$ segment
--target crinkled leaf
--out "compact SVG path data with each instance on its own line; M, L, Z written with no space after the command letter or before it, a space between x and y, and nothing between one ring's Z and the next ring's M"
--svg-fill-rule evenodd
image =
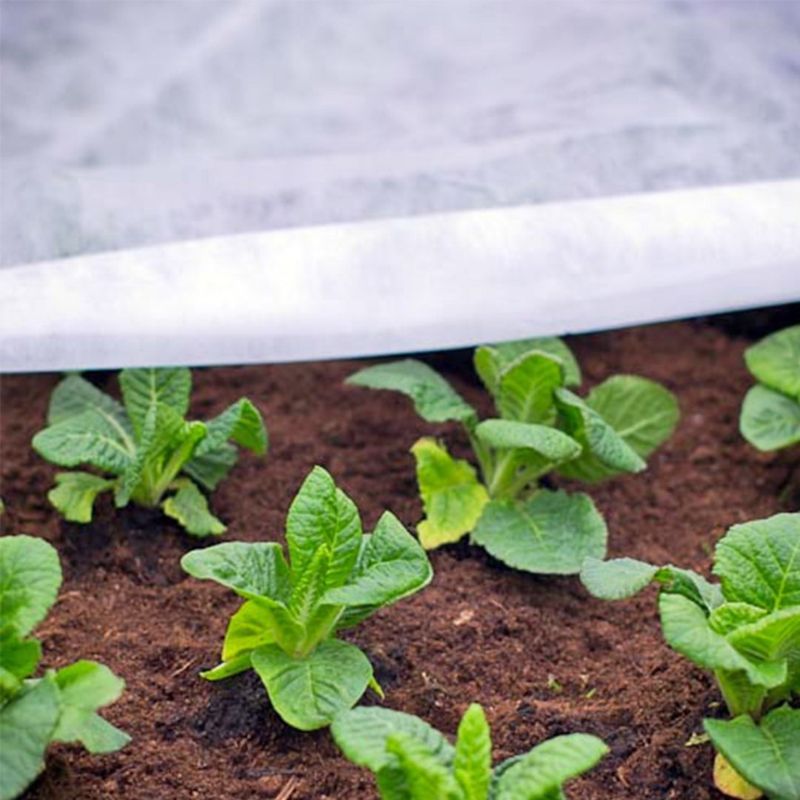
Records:
M130 737L99 716L97 710L117 700L121 695L124 688L124 681L116 676L105 666L96 662L82 660L58 671L54 677L58 687L61 712L52 739L63 742L81 742L90 753L106 753L118 750L130 741Z
M291 587L290 574L280 545L272 542L263 543L230 542L188 552L181 560L181 566L189 575L202 580L212 580L234 591L246 599L264 597L288 603Z
M13 628L19 637L24 637L43 620L55 601L62 581L62 574L57 552L51 545L42 539L25 535L0 537L0 619L3 625Z
M419 590L429 583L433 575L432 568L424 550L392 513L386 511L378 521L374 533L367 537L351 580L345 586L329 589L324 598L325 602L340 605L379 608L390 604Z
M230 406L218 416L206 423L207 435L197 448L197 456L203 456L215 452L229 440L233 441L259 455L266 453L268 444L267 433L261 414L251 401L246 398L242 398Z
M177 492L162 503L162 508L168 516L178 521L187 532L195 536L202 537L222 534L226 529L225 525L210 512L206 498L193 482L186 479L181 482L180 487Z
M724 603L713 610L709 617L709 624L713 630L722 635L726 635L739 628L757 621L767 616L769 612L765 609L745 603Z
M542 352L534 351L522 355L504 368L499 378L499 385L496 403L500 416L507 420L531 423L550 423L554 418L554 391L564 385L564 370L560 361Z
M757 724L750 716L744 715L730 721L705 719L704 726L715 747L747 781L762 790L773 800L800 800L800 710L782 706L771 711Z
M559 467L559 472L567 477L593 482L605 479L624 472L638 472L646 468L646 463L615 429L599 414L578 396L565 389L558 389L555 394L557 404L562 422L566 432L582 446L582 454L577 458Z
M119 402L100 390L87 380L75 373L64 378L53 391L50 398L48 414L48 424L53 425L87 411L93 411L99 415L107 417L125 431L127 435L132 436L132 429L122 406Z
M114 487L115 482L86 472L61 472L56 474L55 479L56 486L48 492L48 498L51 503L68 521L82 523L91 522L94 502L99 494Z
M251 656L252 665L263 681L273 707L286 723L301 730L313 730L330 724L338 714L352 707L364 693L372 675L372 667L364 653L352 644L329 638L304 658L294 659L276 645L266 645L254 651Z
M577 457L581 452L581 446L568 435L554 428L544 425L496 419L489 419L478 424L475 429L476 436L485 444L495 449L515 449L530 450L543 457L548 463L555 464L565 462Z
M290 610L294 617L303 624L307 624L320 602L328 584L328 572L331 562L331 549L326 545L320 545L300 576L293 577L293 583L289 606Z
M442 766L450 767L454 761L455 749L441 733L421 719L413 715L377 706L356 708L338 716L331 727L331 732L336 743L349 760L376 773L383 767L393 762L386 750L386 741L392 733L403 732L421 742Z
M390 733L386 741L386 751L397 759L398 765L404 776L409 800L430 800L434 797L438 800L463 800L459 786L450 770L441 764L433 753L421 742L412 736L402 732Z
M492 751L491 733L483 710L480 705L473 703L468 708L461 720L458 729L453 770L454 775L461 788L464 800L486 800L492 775L491 760Z
M588 495L542 490L526 502L491 501L485 508L472 535L474 542L481 545L492 555L512 567L536 573L551 574L574 574L579 572L585 559L589 557L602 558L606 551L607 529L603 519Z
M766 519L748 522L731 527L726 535L716 546L714 573L720 577L725 597L728 601L745 602L771 611L793 606L800 606L800 513L788 514L778 514Z
M800 398L800 325L796 325L770 335L745 351L745 360L748 368L758 381L768 387L795 398Z
M468 423L476 418L476 412L450 385L444 378L426 364L415 359L406 359L389 363L381 364L361 370L348 378L346 383L372 388L398 391L410 397L413 401L416 412L424 419L430 422L440 422L452 420Z
M556 800L564 783L585 773L597 764L609 750L603 740L591 735L578 733L554 737L536 746L527 754L505 769L496 786L492 800Z
M444 448L433 439L423 437L411 448L415 458L417 478L426 518L418 527L419 540L426 549L432 549L446 543L458 541L463 535L473 530L489 498L485 488L478 480L475 470L467 461L453 459Z
M137 368L121 370L119 377L119 381L126 410L135 430L139 434L144 424L145 418L151 406L161 403L173 409L179 417L184 418L188 410L192 379L189 368Z
M0 708L0 800L13 800L32 782L43 768L45 752L59 715L59 705L58 690L52 680L44 679L27 688Z
M183 472L190 476L208 491L213 491L228 474L237 461L238 457L236 449L232 444L226 442L217 449L207 452L201 456L197 455L199 447L195 450L195 454L183 467Z
M748 624L739 626L727 634L728 641L738 650L751 659L762 661L779 661L784 659L795 664L800 664L800 605L792 608L785 608L770 614Z
M800 441L800 402L797 400L761 385L756 385L747 392L742 406L740 418L740 430L745 439L756 448L762 451L776 450L796 444Z
M326 544L331 555L327 571L327 588L342 585L349 577L357 559L361 541L361 523L357 508L350 498L337 488L330 474L317 465L305 480L290 507L286 523L286 537L289 549L291 569L293 580L297 580L303 573L319 547Z

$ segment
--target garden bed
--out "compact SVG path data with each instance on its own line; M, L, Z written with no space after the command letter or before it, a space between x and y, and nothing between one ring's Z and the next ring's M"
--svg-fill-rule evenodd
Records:
M375 796L372 775L343 760L325 730L309 734L287 727L272 710L254 672L215 685L202 680L196 672L216 664L226 623L238 602L231 592L182 574L178 558L198 544L164 516L132 507L115 513L107 496L99 502L91 526L64 523L45 498L56 470L31 451L30 439L44 424L49 395L59 376L4 376L0 388L2 532L40 535L58 547L65 575L60 601L36 634L43 640L46 666L60 666L81 657L100 660L128 682L125 695L104 714L134 737L128 748L108 756L90 756L78 747L52 747L45 774L24 797L42 800L253 798L364 800ZM722 797L710 788L711 745L686 746L704 717L722 713L712 679L663 644L652 591L624 603L607 603L590 598L576 578L539 577L508 570L477 549L461 543L431 554L436 576L428 589L379 613L346 636L367 651L390 706L420 716L451 733L470 700L483 703L493 730L496 760L526 750L545 737L582 730L604 738L612 750L598 768L570 786L572 800L705 800ZM775 514L792 462L792 453L759 454L740 437L737 424L741 400L752 379L741 360L751 316L735 315L720 323L681 322L571 338L588 387L615 372L630 372L659 380L678 395L683 416L675 435L649 459L648 471L597 486L590 491L610 527L610 556L628 555L657 563L672 562L708 573L713 545L730 524ZM411 530L421 516L410 445L431 430L402 396L342 385L361 362L197 369L192 414L212 416L241 394L250 397L263 411L272 442L267 459L246 455L213 496L212 508L228 525L227 540L281 540L287 506L313 464L322 464L357 504L369 530L384 508L392 509ZM432 356L432 361L483 414L489 411L466 352ZM469 454L458 425L442 424L434 429L461 458ZM94 376L105 389L117 392L112 375Z

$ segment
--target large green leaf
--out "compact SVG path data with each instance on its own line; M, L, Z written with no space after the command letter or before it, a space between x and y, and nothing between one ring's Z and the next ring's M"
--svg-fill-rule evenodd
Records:
M62 580L61 568L56 550L45 540L25 535L0 537L0 617L3 627L12 627L21 638L26 635L43 620L54 603Z
M481 545L492 555L512 567L536 573L551 574L577 574L587 557L602 558L606 551L607 530L603 518L587 495L541 490L530 500L524 502L502 501L491 501L485 508L472 535L474 542Z
M375 389L395 390L407 395L413 400L415 409L422 418L430 422L441 422L449 420L468 422L476 418L476 412L450 385L444 378L426 364L412 358L399 361L381 364L361 370L348 378L347 383Z
M800 800L800 710L782 706L770 712L758 724L747 714L730 721L709 719L704 720L704 727L715 747L748 782L762 790L772 800Z
M486 488L479 482L475 470L467 461L453 459L444 448L431 438L422 438L411 448L415 458L417 478L426 518L418 526L419 540L426 549L433 549L443 544L457 541L474 528L489 498Z
M29 687L0 708L0 800L13 800L32 782L43 768L45 752L59 715L59 705L58 690L52 680L44 679Z
M266 597L278 601L288 603L291 590L290 574L280 545L272 542L263 543L230 542L188 552L181 558L181 566L189 575L202 580L212 580L234 591L246 599Z
M124 681L116 676L105 666L96 662L82 660L58 671L54 677L58 687L61 712L52 739L63 742L81 742L90 753L106 753L118 750L130 741L130 737L105 720L96 713L98 709L116 701L121 695L124 688Z
M748 390L743 403L740 418L740 431L747 441L761 451L777 450L800 442L800 402L797 400L761 385L757 385Z
M383 767L393 762L386 750L386 741L392 733L403 732L421 742L430 753L434 754L438 762L448 768L454 761L455 749L441 733L424 721L414 715L376 706L355 708L338 716L331 727L331 732L336 743L349 760L376 773Z
M182 478L178 491L163 502L162 507L167 516L176 519L188 533L200 537L223 534L226 529L225 525L210 512L207 499L192 481Z
M507 420L530 423L548 423L554 419L554 391L564 385L564 370L560 361L542 352L534 351L522 355L504 368L499 377L499 385L496 403L500 416Z
M567 477L593 482L605 479L624 472L639 472L645 468L646 464L633 447L598 413L579 397L566 389L557 389L555 396L561 419L567 433L581 445L583 450L579 457L559 467L559 472Z
M217 486L228 474L237 461L238 455L235 447L228 442L224 442L220 447L201 456L197 455L197 449L192 457L183 467L183 472L187 474L209 491L213 491Z
M261 455L265 453L268 445L267 432L260 412L249 399L242 398L230 406L218 416L206 423L207 429L207 436L199 445L196 452L197 456L203 456L211 454L219 450L229 439L257 454Z
M800 399L800 325L795 325L768 336L745 351L745 360L749 370L759 382L786 395Z
M742 602L761 607L771 611L793 606L800 606L800 513L774 515L770 518L734 525L716 547L714 573L720 577L725 597L728 601Z
M272 705L284 721L301 730L313 730L330 724L338 714L352 707L364 693L372 676L372 667L364 653L352 644L333 639L324 640L310 655L300 659L292 658L276 645L266 645L254 651L251 656L252 665L264 683Z
M463 800L486 800L492 775L491 761L492 747L490 730L482 707L474 702L468 708L461 720L457 733L456 748L453 769L454 775L462 791Z
M69 522L88 523L92 520L93 506L97 496L104 491L112 489L115 482L86 472L61 472L56 474L55 479L56 486L48 492L48 498L51 503Z
M557 800L564 783L588 771L598 763L609 750L602 740L592 735L578 733L554 737L536 746L528 753L503 771L494 789L491 800Z
M50 397L48 416L48 424L53 425L87 411L93 411L119 426L128 436L132 437L132 429L122 406L118 401L101 391L91 383L78 375L72 374L64 378L56 387Z
M390 604L419 590L429 583L433 576L432 568L423 548L406 530L400 521L391 512L385 512L380 518L372 535L367 537L351 580L346 585L329 589L323 598L326 603L341 605L377 608Z
M138 435L143 426L146 415L151 406L161 403L173 409L182 419L188 411L192 380L189 368L137 368L121 370L119 377L119 381L127 413Z
M357 508L350 498L337 488L330 474L321 467L315 466L305 480L290 507L286 522L286 537L289 549L291 569L293 580L297 581L306 569L320 546L326 545L330 552L330 562L327 569L327 588L342 585L349 577L357 559L362 535L360 518Z
M556 464L568 461L580 455L582 446L566 434L550 426L497 419L488 419L478 424L475 429L476 436L485 444L496 449L515 449L530 450L539 455L548 463Z
M398 767L403 774L408 800L429 800L433 798L440 800L462 800L463 796L458 783L450 770L443 766L422 742L403 732L389 734L386 743L387 752L396 758Z

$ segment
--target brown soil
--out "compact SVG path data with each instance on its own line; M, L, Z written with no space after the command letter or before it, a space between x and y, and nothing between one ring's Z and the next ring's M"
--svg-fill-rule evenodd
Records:
M229 591L184 577L177 560L197 543L163 517L132 508L117 514L105 500L90 527L62 523L45 498L55 470L32 453L29 439L43 423L48 397L58 376L5 376L2 381L2 496L7 505L2 531L42 536L58 547L66 576L59 602L40 630L47 666L59 666L81 657L99 659L125 678L128 690L105 714L134 737L122 753L91 757L77 747L52 747L46 772L26 797L40 800L238 798L374 798L371 776L340 758L326 731L307 734L290 729L272 711L254 674L213 685L197 677L197 671L215 664L227 620L238 604ZM577 579L536 577L510 571L464 543L432 554L436 577L425 592L379 613L349 635L371 657L391 707L420 715L451 734L470 700L484 704L493 728L496 760L525 750L545 737L582 730L604 737L612 751L598 769L569 787L573 800L707 800L720 797L710 788L711 747L686 745L705 715L721 713L718 694L708 676L668 649L661 639L652 590L631 601L611 604L589 598ZM638 373L663 382L678 394L683 417L676 435L652 459L647 473L615 480L591 491L610 528L610 552L708 571L713 545L730 524L775 513L793 461L791 453L760 455L738 436L738 408L750 380L741 360L746 340L731 332L729 318L723 327L706 322L679 322L572 339L590 385L615 372ZM430 429L401 396L343 386L343 379L360 365L354 362L197 370L192 412L206 417L244 393L262 407L273 442L266 460L246 455L213 498L213 508L229 524L228 539L280 540L288 504L312 464L323 464L356 502L368 527L389 507L411 528L421 516L409 446ZM489 410L463 352L430 359L485 413ZM444 424L433 429L461 455L467 455L458 427ZM94 379L116 392L114 378L104 373Z

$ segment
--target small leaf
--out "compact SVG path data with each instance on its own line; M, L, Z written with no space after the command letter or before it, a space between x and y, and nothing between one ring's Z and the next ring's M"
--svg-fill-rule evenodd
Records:
M276 645L267 645L254 651L251 656L252 665L263 681L273 707L286 723L301 730L313 730L329 725L339 713L351 708L363 694L372 676L372 667L364 653L352 644L329 638L304 658L292 658Z
M273 621L267 609L256 601L249 600L244 602L231 618L228 624L223 645L222 656L223 662L230 661L263 645L276 642L276 635L273 625Z
M225 661L213 668L199 673L201 677L212 682L226 679L233 676L241 673L251 668L251 651L247 651L227 661Z
M766 386L791 397L800 399L800 325L796 325L770 335L745 351L745 360L748 368L757 380Z
M62 580L61 568L56 550L45 540L25 535L0 537L0 618L4 627L9 626L22 638L44 619L56 599Z
M126 410L138 436L150 407L160 403L170 407L181 418L185 417L189 407L189 398L191 390L191 371L187 368L138 368L122 370L119 375L119 381Z
M800 442L800 402L792 398L761 385L756 385L749 390L743 402L740 419L740 430L743 436L748 442L761 451L771 451L791 446Z
M632 597L651 583L659 570L658 566L629 558L621 558L604 561L598 558L588 557L583 563L580 575L581 582L592 596L605 600L617 600Z
M197 455L201 457L219 450L229 439L259 455L263 455L266 451L268 445L267 432L260 411L246 398L242 398L230 406L218 416L206 423L207 429L207 435L197 448Z
M349 377L347 383L375 389L394 390L409 396L413 401L416 412L425 420L431 422L440 422L452 420L468 423L476 418L476 412L450 385L445 379L425 363L411 359L407 359L366 368Z
M225 525L210 512L206 498L194 484L186 478L181 484L176 494L166 499L162 505L165 514L179 522L187 532L195 536L202 537L222 534L226 529Z
M715 747L746 780L763 791L774 800L800 800L800 710L782 706L771 711L758 724L749 716L740 716L731 721L706 719L703 724Z
M762 608L744 603L724 603L712 611L709 617L709 624L715 632L726 635L741 627L757 621L767 616L769 612Z
M576 458L581 452L581 446L571 437L556 429L545 425L527 423L496 419L489 419L478 424L475 429L476 436L485 444L496 449L516 449L531 450L540 455L550 463L555 464Z
M529 423L550 423L554 418L554 391L564 384L563 366L559 360L538 351L534 351L523 355L506 366L500 375L496 404L501 417L507 420Z
M61 712L53 736L54 740L64 742L81 742L90 753L106 753L118 750L130 741L130 737L96 714L98 709L116 701L121 696L125 683L106 667L96 662L83 660L58 671L54 677L58 687Z
M607 529L603 519L587 495L541 490L532 499L525 502L492 501L486 506L473 534L474 542L484 547L491 555L512 567L536 573L551 574L577 574L586 557L602 558L606 551Z
M413 715L377 706L366 707L362 706L346 712L337 717L331 728L332 735L337 745L351 762L367 768L376 773L382 768L392 763L391 755L386 751L386 740L394 733L402 732L421 742L442 766L450 767L454 761L455 749L441 733L424 721Z
M41 645L39 641L34 639L22 639L15 632L13 627L8 626L0 630L0 669L4 671L15 678L14 685L15 692L19 687L19 681L30 676L36 668L41 657ZM0 704L2 704L2 694L0 694Z
M780 661L785 659L800 664L800 605L792 608L785 608L767 615L759 619L737 627L727 634L728 641L739 651L751 659L759 661Z
M197 455L199 447L191 458L183 467L183 472L191 477L204 488L209 491L213 491L228 474L239 458L236 449L231 443L226 442L218 448L206 453L202 456Z
M462 790L464 800L486 800L492 775L491 762L491 752L492 746L490 730L483 710L480 705L473 703L468 708L459 725L456 744L456 750L453 768L454 775Z
M429 752L425 744L403 732L397 732L389 735L386 741L386 751L395 757L405 779L409 800L430 800L434 797L438 800L462 800L462 794L454 777L448 769L439 763L435 755Z
M723 794L736 800L758 800L764 796L763 792L746 781L730 764L720 752L715 755L713 773L715 786ZM711 740L706 733L706 741Z
M411 448L416 461L416 473L426 517L417 527L420 541L425 549L433 549L443 544L457 541L474 528L489 497L485 487L479 482L474 468L466 460L455 460L434 439L422 438Z
M68 521L80 523L87 523L91 521L94 503L98 494L114 487L114 482L86 472L60 472L55 475L56 486L48 492L48 499L51 503L64 517Z

